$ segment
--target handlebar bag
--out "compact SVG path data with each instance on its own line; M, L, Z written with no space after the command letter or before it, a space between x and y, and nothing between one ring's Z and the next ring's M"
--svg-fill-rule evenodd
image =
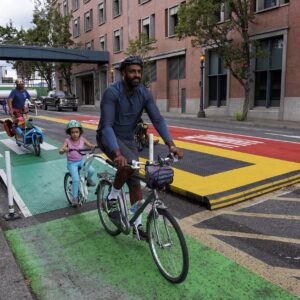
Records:
M171 184L173 181L174 176L174 172L172 168L169 166L157 166L149 165L151 166L146 166L146 183L149 188L154 189L159 189L164 187L167 185Z

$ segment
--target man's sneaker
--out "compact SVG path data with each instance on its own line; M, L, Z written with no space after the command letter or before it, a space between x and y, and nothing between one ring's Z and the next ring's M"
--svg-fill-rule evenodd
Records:
M95 186L96 186L96 183L91 179L87 179L87 185L88 187Z
M118 203L117 199L107 199L108 216L109 216L111 220L115 223L120 223L120 213L118 205Z
M141 224L137 226L137 230L136 232L136 228L134 225L133 230L133 236L137 238L138 240L142 240L148 242L148 237L147 233L143 230L142 224ZM137 232L138 230L138 234Z

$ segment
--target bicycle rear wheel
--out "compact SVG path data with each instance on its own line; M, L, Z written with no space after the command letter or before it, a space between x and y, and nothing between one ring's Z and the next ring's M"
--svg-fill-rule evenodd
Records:
M69 172L65 174L64 179L64 188L66 196L67 199L70 205L72 205L73 204L72 199L72 177L70 173Z
M36 135L34 135L33 140L33 145L34 153L36 156L40 156L41 149L40 142L40 138Z
M147 232L149 239L149 246L154 260L161 274L169 281L173 283L180 283L184 281L188 273L189 265L189 260L188 251L184 237L180 228L174 217L166 210L157 208L157 213L152 210L149 215L147 222Z
M110 191L112 184L110 181L106 180L101 180L99 184L100 184L99 188L97 190L97 207L100 220L104 228L110 235L115 236L121 233L120 229L111 221L108 215L107 201L107 197Z

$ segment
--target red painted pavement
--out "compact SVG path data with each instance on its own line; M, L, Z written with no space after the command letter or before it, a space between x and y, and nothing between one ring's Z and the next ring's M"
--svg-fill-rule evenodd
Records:
M300 143L287 142L241 135L230 134L218 132L174 127L168 127L174 139L192 143L199 144L246 153L285 160L293 162L300 162ZM98 124L99 118L94 116L76 116L76 119L84 123L96 125ZM152 125L149 125L149 131L155 135L158 135ZM75 118L73 117L64 116L63 119L69 120Z

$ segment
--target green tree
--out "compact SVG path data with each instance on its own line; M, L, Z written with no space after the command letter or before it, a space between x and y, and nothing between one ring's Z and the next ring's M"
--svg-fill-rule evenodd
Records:
M12 21L10 19L10 22L4 27L0 26L0 43L16 43L17 40L18 42L18 31L13 25Z
M204 48L209 48L214 47L225 66L229 69L232 76L240 83L244 90L245 99L244 100L240 119L245 120L249 111L250 91L253 81L253 76L251 69L251 59L263 54L259 51L251 51L258 47L257 43L249 37L249 27L254 21L253 4L253 0L188 0L186 4L181 6L178 12L179 23L176 28L177 36L181 39L187 37L192 37L192 45ZM224 20L220 20L220 16L224 16Z
M149 56L149 52L156 49L152 44L156 40L151 40L151 44L149 41L148 35L142 32L137 38L133 40L129 40L129 44L127 49L125 53L127 55L135 55L139 56L143 60L144 66L144 70L142 80L142 82L147 88L150 84L150 67L152 62L150 61Z
M66 16L62 16L57 9L52 0L46 0L42 2L39 0L35 0L35 7L33 17L33 21L34 27L27 30L23 37L26 44L30 44L38 46L53 47L53 48L64 47L68 48L72 46L73 42L71 39L71 34L69 31L69 23L71 19L71 15ZM68 63L63 64L59 63L55 64L50 62L25 62L25 64L34 65L34 68L46 82L49 90L53 90L53 75L56 70L61 71L62 76L65 80L69 91L71 90L71 82L70 77L72 66L72 64Z

